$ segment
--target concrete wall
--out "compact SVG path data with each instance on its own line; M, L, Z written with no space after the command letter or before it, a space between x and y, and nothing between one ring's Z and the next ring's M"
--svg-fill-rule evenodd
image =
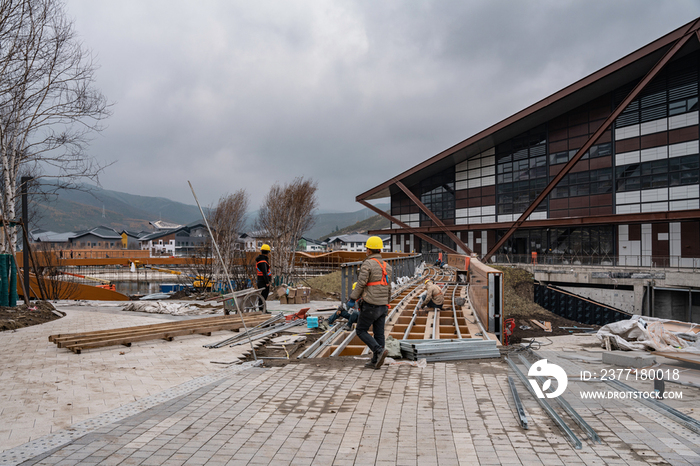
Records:
M577 295L582 296L595 301L626 312L637 314L641 314L641 309L635 305L635 294L633 290L608 289L568 286L558 286L561 288Z

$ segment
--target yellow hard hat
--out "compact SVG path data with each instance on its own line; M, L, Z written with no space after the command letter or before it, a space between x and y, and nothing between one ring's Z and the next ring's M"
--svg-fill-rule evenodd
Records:
M354 290L356 286L357 282L354 282L352 286L353 291Z
M431 279L426 279L424 282L424 284L431 284L433 283Z
M366 247L367 249L378 250L382 250L384 246L381 238L377 236L373 236L369 237L366 243Z
M261 247L261 251L271 251L271 249L269 245L267 244L263 244Z

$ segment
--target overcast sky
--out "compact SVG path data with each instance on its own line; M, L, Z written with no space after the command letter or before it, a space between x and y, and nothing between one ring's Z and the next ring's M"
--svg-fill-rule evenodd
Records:
M700 16L698 0L474 1L239 1L67 0L66 8L85 47L91 50L99 66L96 85L114 105L107 129L93 140L89 152L104 163L116 162L100 177L103 188L195 204L187 183L190 179L202 204L210 205L223 195L245 187L251 198L251 210L256 210L271 185L304 176L318 181L321 210L359 211L355 196L369 189Z

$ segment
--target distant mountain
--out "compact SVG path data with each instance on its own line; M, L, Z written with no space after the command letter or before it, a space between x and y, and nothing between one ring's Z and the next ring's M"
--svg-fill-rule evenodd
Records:
M357 223L375 216L374 212L367 208L362 209L354 212L341 212L317 213L315 225L309 230L302 235L313 239L320 239L324 235L328 236L327 233L346 228ZM250 231L254 230L254 224L258 214L258 210L247 213L246 230ZM389 204L377 204L377 208L386 211L389 209ZM388 226L388 220L385 225Z
M329 237L334 236L338 236L348 234L360 233L364 234L373 230L379 230L387 228L390 226L390 221L379 215L375 215L366 219L338 230L327 233L317 238L320 240L324 240Z
M313 228L303 234L304 236L315 239L320 239L324 235L328 236L327 233L344 228L375 216L376 214L367 207L357 211L348 213L336 213L320 214L316 216L316 222ZM375 207L385 211L389 208L389 204L380 204Z
M74 231L102 225L114 228L118 231L122 229L138 230L149 229L149 221L160 220L181 224L186 224L202 218L198 207L169 200L165 198L134 195L116 191L107 190L94 186L89 186L89 192L78 190L59 190L57 195L50 195L48 200L40 199L40 196L31 196L32 209L31 227L59 232Z
M30 196L31 209L30 227L59 232L75 231L102 225L116 229L143 230L150 229L149 221L160 220L180 224L186 224L202 219L199 210L195 205L189 205L158 197L141 196L84 185L85 190L59 190L57 195L50 195L48 201L38 196ZM316 216L315 226L303 235L315 239L336 230L340 230L376 216L373 211L364 208L358 211L340 213L330 210L326 210ZM258 211L252 211L247 214L246 231L252 231ZM379 209L388 210L389 204L378 204ZM48 185L44 191L52 191Z

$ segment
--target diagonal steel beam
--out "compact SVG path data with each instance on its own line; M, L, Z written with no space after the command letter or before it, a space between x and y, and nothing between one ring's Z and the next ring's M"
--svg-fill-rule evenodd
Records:
M454 250L432 238L428 237L428 236L418 232L417 231L381 210L363 200L357 200L357 202L372 210L378 214L386 218L391 222L398 224L402 228L431 244L441 249L446 252L456 254L458 252Z
M613 112L564 167L550 182L547 186L511 227L507 232L489 251L482 260L486 263L512 235L549 194L551 191L572 168L609 127L622 112L639 94L678 51L691 37L697 34L696 29L700 18L688 28L688 32L674 44L616 108Z
M411 200L415 204L446 234L461 248L467 254L471 256L472 252L463 241L447 228L442 221L423 204L400 180L395 183Z

